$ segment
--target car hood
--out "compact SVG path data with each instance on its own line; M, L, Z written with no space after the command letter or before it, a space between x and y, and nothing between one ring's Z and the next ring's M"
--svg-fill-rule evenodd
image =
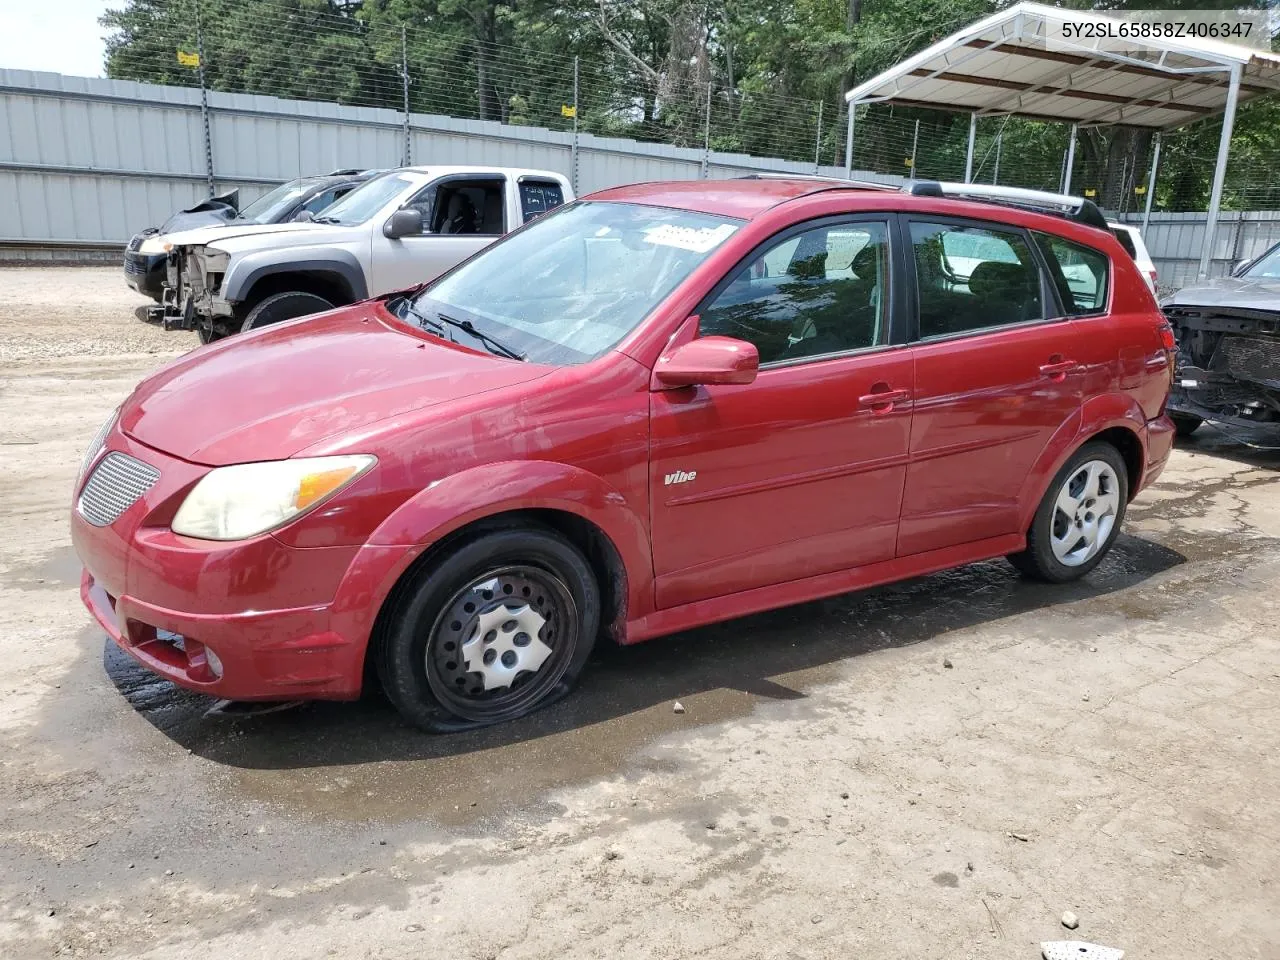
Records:
M195 350L142 382L120 411L123 431L143 444L192 462L215 465L286 458L328 437L352 431L383 419L544 376L551 368L475 353L378 318L378 303L367 303L271 327Z
M1198 306L1280 311L1280 280L1259 278L1224 277L1202 284L1184 288L1162 301L1162 306Z
M313 235L321 231L333 231L333 225L308 222L289 222L281 224L228 223L181 231L165 235L164 240L174 246L200 246L236 238L261 236L269 238L269 242L278 244L278 237L282 234L300 233Z

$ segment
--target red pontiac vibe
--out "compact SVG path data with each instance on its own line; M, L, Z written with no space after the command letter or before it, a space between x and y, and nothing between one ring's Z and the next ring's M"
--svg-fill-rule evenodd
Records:
M144 381L95 437L78 480L72 520L85 604L118 645L148 668L186 688L238 701L358 697L368 661L402 715L427 730L444 731L516 718L569 691L601 634L623 643L1003 555L1027 575L1061 583L1089 573L1113 544L1130 499L1162 471L1174 432L1165 410L1173 338L1137 268L1110 234L1070 216L942 196L803 178L656 183L606 190L536 220L422 289L271 327L192 352Z

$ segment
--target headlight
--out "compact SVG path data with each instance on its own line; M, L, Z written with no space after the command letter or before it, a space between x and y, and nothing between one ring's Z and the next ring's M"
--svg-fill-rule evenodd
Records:
M120 408L116 408L95 434L85 452L77 478L77 486L84 477L89 468L103 448L108 435L118 418Z
M216 468L204 476L189 493L172 521L171 527L174 533L207 540L235 540L247 538L275 528L293 519L332 496L372 468L377 459L367 454L252 463Z
M167 254L172 248L172 244L164 240L158 236L153 236L143 241L138 248L138 252L145 255L156 255Z

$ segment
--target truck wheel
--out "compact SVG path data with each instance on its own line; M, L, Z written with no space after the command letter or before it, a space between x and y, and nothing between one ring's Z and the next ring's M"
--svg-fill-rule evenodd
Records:
M333 309L334 304L315 294L298 291L287 291L266 297L249 311L240 330L244 332L273 324Z
M1053 583L1066 583L1083 577L1101 561L1114 543L1126 511L1129 479L1124 458L1112 444L1092 441L1080 448L1057 474L1049 486L1028 530L1026 550L1007 558L1026 577Z
M601 614L599 588L591 568L579 550L556 531L538 526L493 531L462 542L453 552L417 571L398 589L388 624L373 655L380 681L389 699L408 722L429 732L451 732L515 719L562 698L572 687L592 652Z
M1195 415L1182 413L1172 413L1170 415L1176 430L1176 436L1180 438L1185 438L1190 436L1204 423L1203 418Z

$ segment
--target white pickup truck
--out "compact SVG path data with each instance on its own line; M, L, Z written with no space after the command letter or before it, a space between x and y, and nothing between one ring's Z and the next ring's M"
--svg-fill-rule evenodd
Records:
M171 235L163 304L164 325L169 329L196 329L204 342L417 285L433 279L504 234L574 197L568 180L557 173L524 169L422 165L394 170L366 182L307 222L193 230Z

